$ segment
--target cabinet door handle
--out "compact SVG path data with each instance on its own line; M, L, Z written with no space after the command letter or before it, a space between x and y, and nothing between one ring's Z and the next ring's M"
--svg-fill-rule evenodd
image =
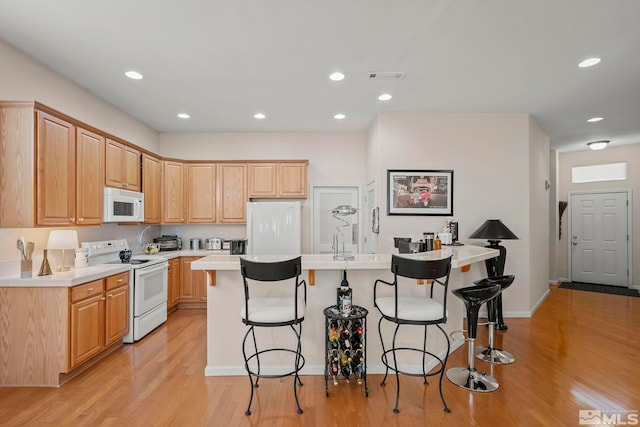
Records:
M80 219L79 217L79 222L81 222L81 224L84 220L84 219L82 216Z
M71 217L70 220L70 222L75 222L75 217Z
M113 294L109 294L107 295L109 298L113 298Z
M105 297L101 297L101 298L99 299L103 301L107 299Z
M123 186L126 187L128 186L128 183L124 182L126 183L123 183Z
M122 283L123 281L123 279L121 278L117 280L118 283Z
M93 292L94 290L94 288L88 288L87 291L89 292Z

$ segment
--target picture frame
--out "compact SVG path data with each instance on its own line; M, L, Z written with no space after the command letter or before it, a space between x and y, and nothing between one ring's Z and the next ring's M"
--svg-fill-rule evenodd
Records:
M418 215L453 216L453 170L411 170L396 169L387 171L387 215Z

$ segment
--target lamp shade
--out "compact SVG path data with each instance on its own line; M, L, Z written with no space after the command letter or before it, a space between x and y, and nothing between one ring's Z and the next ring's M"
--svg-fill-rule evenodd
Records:
M478 229L469 236L469 238L474 239L501 240L518 239L518 237L505 225L498 219L488 219Z
M77 234L77 230L52 230L49 235L47 247L49 249L75 249L79 247Z

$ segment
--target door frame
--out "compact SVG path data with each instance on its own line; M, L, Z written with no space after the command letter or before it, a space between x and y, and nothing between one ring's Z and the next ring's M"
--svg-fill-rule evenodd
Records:
M633 255L632 251L633 245L633 232L632 225L633 221L632 202L632 189L628 188L624 189L582 190L584 191L572 191L568 192L568 200L571 201L573 195L595 194L612 193L627 193L627 232L628 236L627 243L627 266L628 270L627 281L627 288L633 288ZM569 280L573 280L572 264L571 235L570 231L572 230L572 203L568 203L568 210L567 243L567 252L568 272Z
M364 202L363 199L363 190L361 185L351 184L329 184L325 185L317 184L312 184L310 187L310 219L309 223L310 235L310 253L313 253L316 238L314 228L314 196L315 188L357 188L358 209L356 215L358 219L358 253L363 253L364 246L363 245L364 239L362 234L363 228L362 220L363 222L362 207Z

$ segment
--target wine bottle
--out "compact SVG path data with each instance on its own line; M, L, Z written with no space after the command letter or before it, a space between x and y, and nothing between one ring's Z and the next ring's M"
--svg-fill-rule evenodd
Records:
M330 341L338 341L339 336L338 329L338 324L335 320L331 322L330 328L328 332L328 336Z
M339 365L340 361L338 355L338 351L336 350L337 351L333 351L330 357L330 370L334 384L334 385L338 386L337 375L338 375L340 371L340 367Z

